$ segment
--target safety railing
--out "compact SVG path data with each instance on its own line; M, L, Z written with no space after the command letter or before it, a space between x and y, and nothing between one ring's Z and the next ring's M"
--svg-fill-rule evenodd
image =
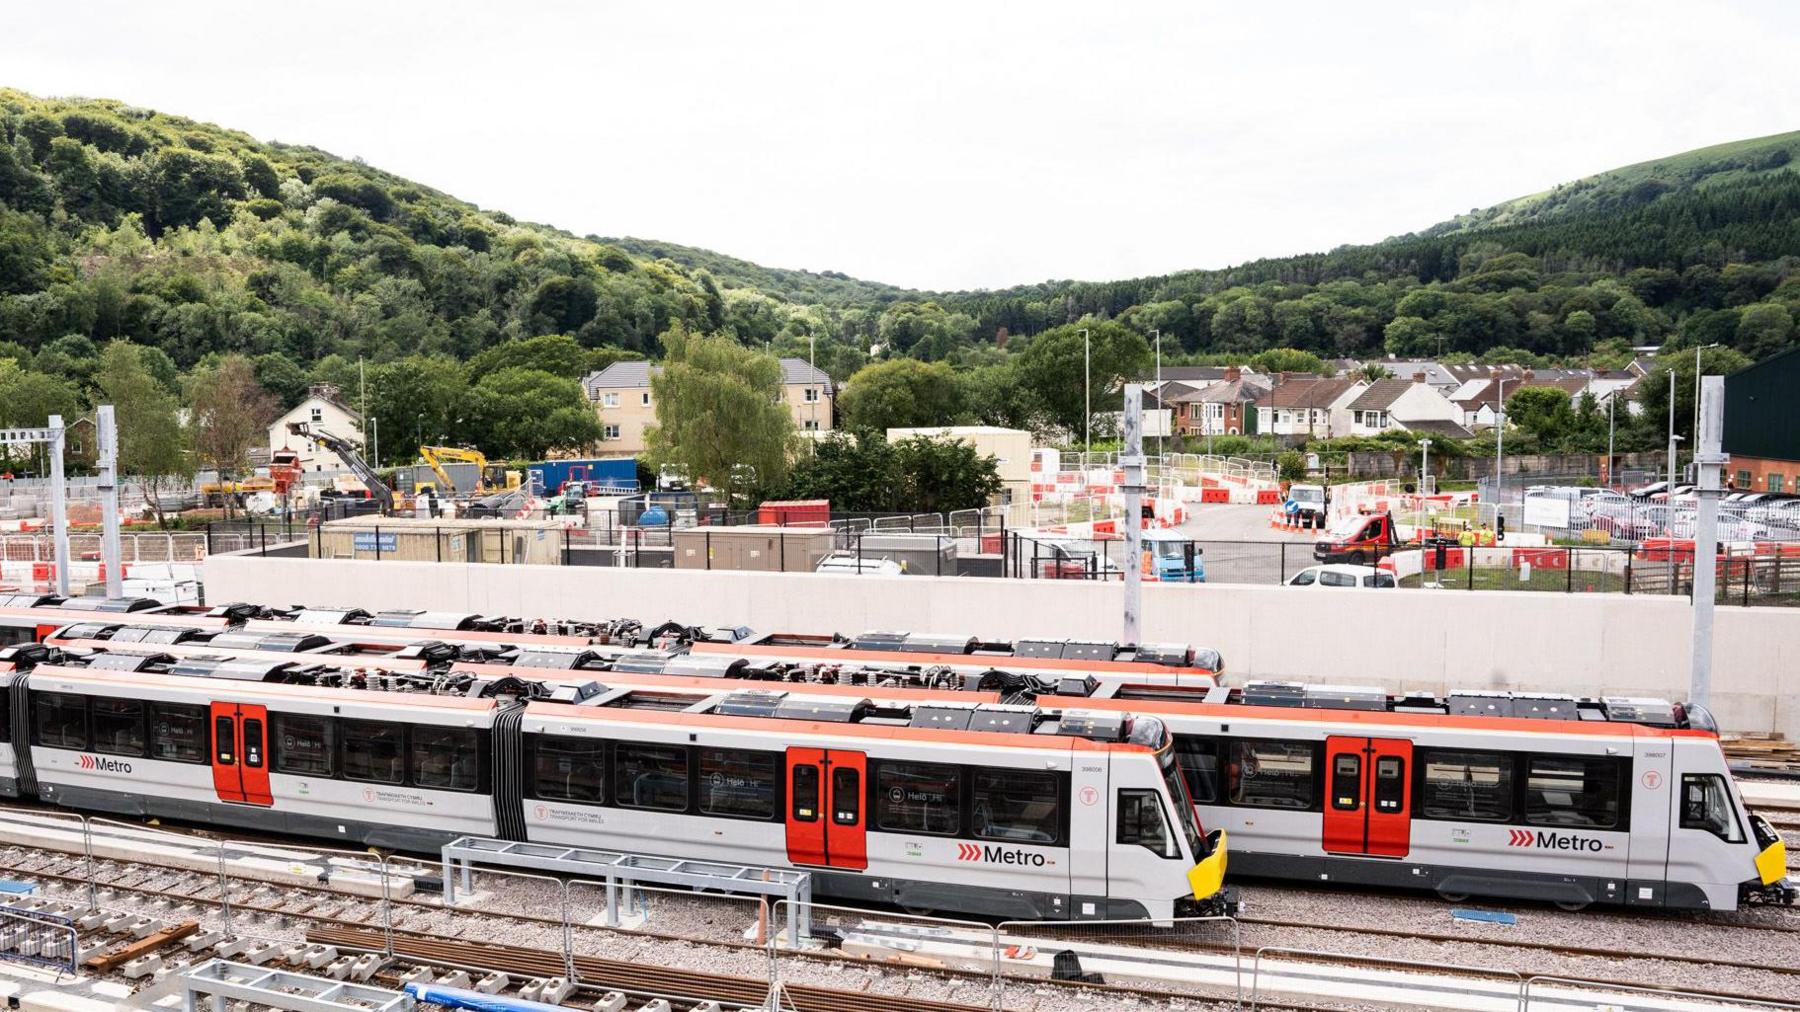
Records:
M75 974L80 950L79 931L73 920L45 912L13 906L0 906L0 960L53 968L60 974Z

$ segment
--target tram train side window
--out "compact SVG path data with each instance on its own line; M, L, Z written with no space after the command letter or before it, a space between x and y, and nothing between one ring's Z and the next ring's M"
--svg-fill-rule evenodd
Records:
M412 784L421 788L472 793L481 787L481 735L476 729L430 725L411 725L409 737Z
M1418 749L1414 761L1423 774L1414 816L1421 818L1466 821L1507 822L1513 818L1513 757L1502 753L1439 749Z
M1175 739L1175 753L1193 803L1199 805L1217 804L1220 800L1219 790L1218 761L1219 739L1179 734Z
M357 781L388 784L401 784L405 778L404 726L377 721L343 720L341 724L341 768L345 779Z
M33 743L40 746L84 750L89 747L87 697L78 694L40 693L33 696Z
M1181 857L1174 843L1157 792L1152 790L1132 789L1120 789L1118 793L1118 806L1116 840L1119 844L1142 846L1164 858Z
M1317 810L1318 796L1317 772L1320 748L1317 743L1262 740L1232 740L1226 772L1229 801L1232 805L1297 810Z
M332 718L293 714L277 713L271 715L273 763L271 767L275 773L328 778L335 776L336 728Z
M1680 828L1706 831L1729 843L1742 843L1745 838L1742 825L1736 816L1735 807L1723 776L1715 774L1683 774L1681 784Z
M150 758L167 761L202 764L207 761L208 740L207 735L208 713L204 706L168 703L152 703L150 710Z
M698 809L703 815L759 820L772 820L781 807L779 792L783 756L779 753L733 749L699 748L698 753Z
M884 831L907 832L952 836L959 834L961 824L961 769L954 765L912 762L880 762L873 778L876 828Z
M142 700L97 698L91 701L91 717L94 751L106 754L141 757L145 755L145 738L144 705Z
M1066 775L1055 772L983 769L973 772L972 795L972 826L975 837L1044 845L1059 845L1064 839L1064 810L1062 800L1067 792Z
M684 746L620 743L613 748L614 802L623 807L685 812L689 805L688 753Z
M1600 757L1534 755L1528 758L1525 791L1525 820L1528 824L1603 829L1617 827L1621 821L1620 763L1617 759Z
M533 776L533 794L538 799L600 804L605 800L605 742L587 738L544 735L536 735L534 743Z

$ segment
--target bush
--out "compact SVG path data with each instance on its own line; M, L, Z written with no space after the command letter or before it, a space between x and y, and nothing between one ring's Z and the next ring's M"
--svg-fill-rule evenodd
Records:
M1282 480L1291 482L1304 480L1306 476L1306 464L1304 456L1299 451L1287 450L1278 455L1277 462L1279 476Z

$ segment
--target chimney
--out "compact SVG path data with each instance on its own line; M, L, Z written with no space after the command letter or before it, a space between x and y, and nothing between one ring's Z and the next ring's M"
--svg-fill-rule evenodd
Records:
M1418 371L1413 374L1413 382L1422 384L1426 382L1426 373L1422 371Z
M308 391L309 395L335 402L339 399L340 388L334 384L322 383L309 386Z
M1234 382L1240 379L1241 375L1241 371L1237 366L1226 367L1224 374L1224 380L1227 382Z
M1525 369L1522 375L1522 382L1527 383L1535 379L1535 370Z

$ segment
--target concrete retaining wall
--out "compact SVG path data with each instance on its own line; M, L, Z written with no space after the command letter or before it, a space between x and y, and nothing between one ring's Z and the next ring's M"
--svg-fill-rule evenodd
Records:
M1687 694L1691 613L1685 598L1508 591L1312 591L1271 586L1147 584L1144 589L1143 633L1146 641L1184 641L1222 651L1230 678L1287 678L1445 692L1450 687L1529 689L1589 695L1650 695L1681 699ZM205 565L208 601L422 608L532 617L630 617L794 631L855 633L876 629L968 633L1000 638L1034 634L1115 639L1120 633L1123 587L1074 581L860 576L321 560L212 556ZM1800 609L1723 607L1716 614L1713 709L1727 730L1778 731L1800 739Z

